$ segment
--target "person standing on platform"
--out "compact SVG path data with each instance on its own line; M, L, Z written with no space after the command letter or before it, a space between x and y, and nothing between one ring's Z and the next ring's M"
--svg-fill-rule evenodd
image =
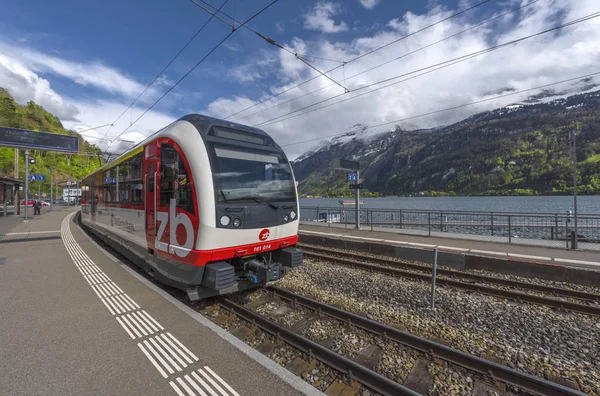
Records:
M33 203L34 213L34 215L36 215L40 214L39 203L36 199Z

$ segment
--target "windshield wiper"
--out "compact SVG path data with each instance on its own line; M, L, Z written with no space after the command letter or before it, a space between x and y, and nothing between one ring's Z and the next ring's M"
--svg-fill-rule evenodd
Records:
M262 204L267 205L276 210L279 209L279 206L274 204L270 202L261 200L253 196L244 196L242 197L241 197L233 199L229 199L229 201L246 200L252 200L260 204Z
M219 190L223 198L224 202L228 202L228 199L227 199L225 194L223 190L221 189Z

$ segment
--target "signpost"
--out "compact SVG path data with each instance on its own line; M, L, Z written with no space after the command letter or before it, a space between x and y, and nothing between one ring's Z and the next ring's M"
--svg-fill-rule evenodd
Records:
M65 135L53 133L32 131L23 129L11 128L0 126L0 146L5 146L15 148L15 178L18 178L18 149L24 149L25 153L25 220L28 220L29 185L29 181L45 181L45 175L35 175L44 177L32 179L29 176L29 164L35 164L35 158L29 158L29 149L68 153L77 153L79 149L79 140L78 136ZM20 203L18 199L17 204L17 209Z
M350 185L350 189L356 189L355 201L356 219L355 228L360 230L360 189L362 186L360 183L360 163L358 162L345 159L334 159L332 165L334 169L351 171L352 173L347 174L348 181L352 181L356 183Z

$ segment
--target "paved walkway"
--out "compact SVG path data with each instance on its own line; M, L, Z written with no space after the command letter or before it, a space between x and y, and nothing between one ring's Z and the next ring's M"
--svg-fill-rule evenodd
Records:
M0 243L0 336L2 340L2 358L0 362L0 379L2 394L13 395L47 394L77 395L293 395L321 393L273 362L258 353L171 297L126 266L99 249L72 221L76 208L65 208L41 216L29 222L14 221L9 229L5 222L2 231L6 236ZM25 242L31 232L58 231L59 238Z
M367 229L356 230L351 228L331 227L325 223L310 223L300 222L300 233L327 236L337 238L347 238L357 240L374 241L398 245L405 245L426 248L438 248L444 250L451 250L489 256L512 258L531 261L554 262L563 265L578 267L600 269L600 251L576 251L549 247L521 245L436 237L408 235L390 231L371 231Z

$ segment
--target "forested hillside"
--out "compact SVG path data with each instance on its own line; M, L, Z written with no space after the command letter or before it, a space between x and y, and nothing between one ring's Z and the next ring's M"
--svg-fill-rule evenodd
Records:
M577 141L578 190L580 194L600 194L600 90L533 105L516 105L478 114L452 125L435 129L407 131L399 127L393 131L364 139L365 126L356 125L345 135L324 143L317 148L294 161L293 166L301 194L333 197L352 194L343 172L330 169L332 159L341 157L360 161L363 183L367 193L378 195L520 195L555 194L572 194L572 161L570 155L569 132L580 126Z
M34 150L30 150L30 156L36 157L36 164L30 166L30 173L47 175L47 182L32 182L30 188L32 192L38 192L38 183L42 183L40 191L49 193L50 180L50 167L54 167L54 175L58 180L75 179L80 179L97 168L103 160L99 149L93 145L86 142L76 133L65 129L58 118L49 113L33 102L29 102L24 106L19 106L5 89L0 88L0 126L11 127L43 132L49 132L66 135L79 136L79 151L94 155L70 155ZM14 177L14 149L0 146L0 175ZM19 163L19 178L23 181L25 172L25 158L24 151L20 150Z

